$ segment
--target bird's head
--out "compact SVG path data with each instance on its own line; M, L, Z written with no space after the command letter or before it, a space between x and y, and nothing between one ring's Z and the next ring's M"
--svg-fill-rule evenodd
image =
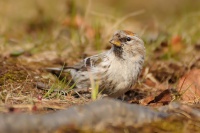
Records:
M134 56L145 56L145 50L144 43L140 37L134 33L130 31L124 30L120 30L116 32L115 32L110 42L113 46L112 48L114 53L116 54L116 56L124 58L129 57L127 58Z

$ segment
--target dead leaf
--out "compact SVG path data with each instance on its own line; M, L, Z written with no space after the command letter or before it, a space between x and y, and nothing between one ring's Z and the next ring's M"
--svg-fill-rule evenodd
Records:
M181 95L182 100L185 101L190 102L188 101L193 101L193 102L200 99L200 69L194 69L192 70L186 74L179 80L177 90Z
M200 49L200 43L196 43L198 44L195 44L194 48L195 46L195 50L199 51Z
M150 87L155 87L156 85L156 83L149 79L146 79L144 83Z
M35 104L32 108L32 111L37 111L38 109L38 108Z
M173 36L172 39L172 44L176 44L181 42L182 40L181 36L177 35L175 36Z
M153 100L154 100L155 97L153 96L147 96L149 97L145 97L144 99L139 100L139 103L142 105L148 105L149 102Z
M151 101L148 103L149 105L153 103L161 105L159 104L161 103L163 105L169 104L173 99L174 93L175 95L176 90L172 89L168 89L163 91Z
M177 35L173 37L172 37L170 45L170 47L173 53L177 53L180 52L183 48L183 44L181 36Z

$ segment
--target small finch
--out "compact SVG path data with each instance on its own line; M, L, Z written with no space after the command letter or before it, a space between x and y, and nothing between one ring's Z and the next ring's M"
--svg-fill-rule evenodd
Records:
M126 92L131 89L131 88L135 83L141 71L144 62L145 52L144 41L134 33L130 31L122 30L118 30L120 31L115 32L110 42L112 45L111 49L105 52L92 56L86 58L82 61L76 65L71 67L57 68L47 68L47 70L60 71L65 72L69 72L73 80L76 84L76 88L91 88L91 77L99 86L99 92L106 95L110 97L117 98L121 96Z

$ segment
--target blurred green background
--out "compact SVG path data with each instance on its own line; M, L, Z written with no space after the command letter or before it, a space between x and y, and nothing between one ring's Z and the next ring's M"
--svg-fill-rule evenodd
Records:
M0 0L0 13L1 33L10 32L13 30L20 32L18 29L24 27L25 27L26 22L30 21L39 14L43 17L47 18L51 19L59 24L61 24L57 22L62 22L71 10L74 10L73 13L80 13L83 15L88 10L88 18L103 17L100 19L106 19L106 16L112 18L116 18L120 19L128 14L141 10L144 10L145 12L135 17L129 17L129 20L133 20L140 23L148 25L148 24L153 22L158 21L158 23L171 24L175 21L179 21L181 19L193 14L194 15L190 17L198 17L200 9L200 1L196 0L191 1L187 0L170 0L166 1L162 0L151 0L153 1L137 0L128 1L120 0L117 1L113 0L108 0L110 1L104 0L99 1L97 0L84 0L80 1L76 0L61 0L57 1L53 0L28 0L30 1L24 0L19 1L9 0ZM189 24L191 19L187 19ZM69 9L73 7L75 9ZM160 27L166 27L164 25ZM68 3L73 3L71 5ZM41 18L39 19L45 19Z
M180 36L185 44L195 44L199 42L200 33L199 28L200 30L200 1L196 0L191 1L189 0L170 0L166 1L162 0L150 0L152 1L138 0L116 0L81 0L83 1L75 0L61 0L57 1L53 0L22 0L18 1L10 0L0 0L0 42L2 45L0 49L3 52L10 52L21 49L28 50L32 54L48 50L52 50L57 51L60 57L69 56L76 50L74 57L78 57L93 50L101 50L109 47L108 39L112 36L113 32L119 29L123 29L130 30L137 33L142 36L147 45L147 49L153 49L165 40L170 41L170 39L177 35ZM17 45L12 45L9 43L17 43ZM154 44L150 46L150 48L148 44Z

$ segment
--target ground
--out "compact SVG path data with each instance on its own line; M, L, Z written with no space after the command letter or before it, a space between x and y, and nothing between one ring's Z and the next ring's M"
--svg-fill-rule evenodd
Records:
M190 94L185 95L186 90L191 88L198 92L195 87L191 87L195 81L195 86L200 86L200 80L198 80L198 75L200 66L200 26L199 22L200 16L199 6L200 2L196 1L171 1L161 2L154 0L150 5L144 1L131 1L127 2L121 1L115 2L114 0L108 1L94 1L90 0L86 1L70 0L51 1L45 0L41 1L37 0L30 1L22 0L20 2L8 0L9 1L0 1L0 99L1 104L0 112L27 112L44 113L67 108L74 105L84 104L94 100L90 98L85 97L80 94L72 94L69 90L73 88L60 80L43 68L57 66L72 65L87 56L99 53L108 49L111 47L108 41L115 30L124 29L136 32L144 40L147 53L143 70L138 82L123 98L126 102L139 104L156 107L168 104L173 101L177 101L187 103L198 103L200 93ZM42 83L46 85L50 86L50 90L43 90L38 87L38 83ZM197 77L196 79L192 79L187 86L184 83L186 78L185 74L188 77ZM53 89L65 89L67 93L58 92Z

